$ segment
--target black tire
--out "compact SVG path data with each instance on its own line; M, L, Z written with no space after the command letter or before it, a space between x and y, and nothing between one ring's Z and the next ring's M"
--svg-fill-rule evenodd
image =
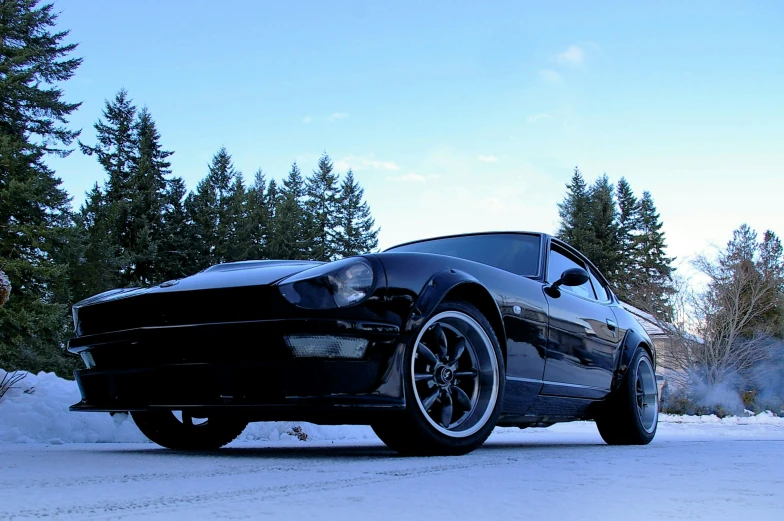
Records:
M644 348L638 347L620 387L610 395L599 411L595 419L601 437L608 445L646 445L654 438L657 428L659 404L658 388L651 358Z
M213 417L196 424L190 416L184 415L182 421L171 411L145 411L143 412L131 412L131 416L141 432L153 442L166 448L178 450L216 450L231 442L243 432L249 422L230 417Z
M429 319L411 339L405 353L403 368L406 408L404 412L374 423L372 427L381 440L390 448L404 455L460 455L468 453L482 445L494 428L500 415L504 389L505 371L500 345L491 325L478 309L469 303L458 301L447 301L440 304ZM436 351L431 351L425 343L426 339ZM429 357L435 353L435 360Z

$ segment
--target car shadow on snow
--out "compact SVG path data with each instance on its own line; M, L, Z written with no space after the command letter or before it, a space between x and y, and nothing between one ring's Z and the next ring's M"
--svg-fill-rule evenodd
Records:
M371 446L303 446L269 447L249 446L245 447L236 445L212 451L192 451L168 449L154 445L140 449L122 449L118 452L159 457L175 456L179 458L185 457L238 458L259 458L302 459L323 457L348 459L359 459L391 457L400 456L383 445Z
M244 447L236 445L213 451L195 451L171 450L155 445L143 448L122 448L119 452L145 456L165 457L220 458L285 459L289 460L326 458L334 460L396 459L419 458L422 456L403 456L380 444L379 445L337 446L324 445L310 446L263 447L255 446ZM478 456L499 451L517 450L531 452L558 450L581 449L602 447L608 449L613 449L601 442L589 441L585 443L570 441L561 443L495 442L488 443L464 457ZM448 459L452 456L440 456Z

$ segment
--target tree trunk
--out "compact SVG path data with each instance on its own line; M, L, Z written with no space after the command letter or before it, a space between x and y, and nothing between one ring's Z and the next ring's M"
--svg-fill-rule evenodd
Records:
M7 302L11 292L11 284L8 278L4 272L0 269L0 308Z

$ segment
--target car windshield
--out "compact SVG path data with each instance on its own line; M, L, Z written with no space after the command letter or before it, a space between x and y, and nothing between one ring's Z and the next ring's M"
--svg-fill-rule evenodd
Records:
M500 233L494 234L476 235L442 238L413 243L391 248L385 251L394 252L413 252L437 254L455 257L473 261L499 268L522 276L533 277L538 275L540 248L540 236L533 234L520 234Z

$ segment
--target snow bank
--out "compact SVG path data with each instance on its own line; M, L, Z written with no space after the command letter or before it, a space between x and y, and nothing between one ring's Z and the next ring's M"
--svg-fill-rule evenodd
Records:
M784 417L779 417L775 415L770 411L766 411L756 415L747 409L745 417L735 416L731 416L720 418L715 415L682 415L661 414L659 418L659 423L696 424L719 424L727 426L732 425L774 425L784 427Z
M76 382L61 379L52 373L28 374L0 399L0 443L45 443L52 444L75 443L149 443L127 414L77 413L68 411L68 407L81 399ZM300 422L260 422L250 424L237 441L271 441L298 440L298 435L294 427L310 441L376 439L371 429L364 426L321 426ZM754 416L742 417L690 416L660 415L660 422L664 424L688 424L695 427L712 425L720 426L767 425L784 428L784 419L767 412ZM514 431L518 429L498 429L498 434ZM7 374L0 368L0 379Z
M141 442L146 440L133 423L124 415L73 413L68 411L69 406L80 401L80 394L76 383L58 377L53 373L42 372L36 375L29 373L0 399L0 442L23 443L46 443L57 444L68 443L121 442ZM5 371L0 370L0 380L5 375Z

